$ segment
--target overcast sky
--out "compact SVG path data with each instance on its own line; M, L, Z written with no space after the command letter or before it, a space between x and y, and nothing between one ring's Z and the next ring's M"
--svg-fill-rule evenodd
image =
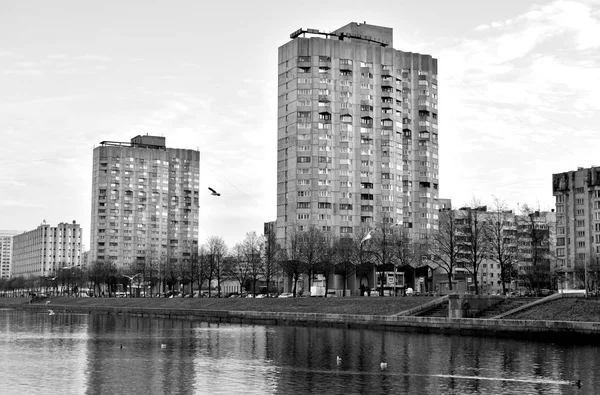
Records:
M88 248L91 201L92 150L102 140L127 141L139 134L163 135L169 147L201 150L200 242L212 235L222 236L229 246L241 241L248 230L262 233L262 223L276 218L277 50L298 27L331 31L350 22L365 22L394 28L394 47L399 50L429 54L439 60L440 197L451 198L455 207L472 201L474 197L489 205L495 196L513 208L526 203L546 211L553 207L551 174L600 164L600 0L573 1L481 0L387 1L376 2L305 0L301 2L255 1L214 2L161 0L47 1L5 0L0 3L0 229L32 230L45 220L52 225L75 220L83 226L85 243ZM219 199L208 195L208 185L223 193Z

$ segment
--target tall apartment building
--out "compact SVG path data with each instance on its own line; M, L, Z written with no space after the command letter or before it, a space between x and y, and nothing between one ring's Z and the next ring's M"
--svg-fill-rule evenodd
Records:
M33 230L14 236L13 241L13 257L11 277L34 277L55 275L58 270L65 267L75 267L81 265L82 230L77 222L67 223L59 223L55 228L44 222Z
M374 25L351 23L330 33L324 33L314 29L301 29L291 34L291 40L279 48L277 202L277 237L282 241L293 228L302 231L313 225L333 235L353 234L361 227L373 227L382 222L399 224L412 231L415 239L425 238L437 214L438 180L438 111L437 60L429 56L393 49L393 29Z
M10 278L11 274L12 260L13 237L22 232L7 230L0 230L0 279L5 279Z
M580 168L576 171L553 174L553 194L556 198L556 241L557 271L560 275L561 289L584 288L585 269L598 271L598 266L600 254L600 167L594 167L588 168ZM592 279L588 278L588 285Z
M199 210L199 173L200 151L165 147L165 137L147 136L135 136L130 143L103 141L93 152L93 163L91 235L89 262L108 260L116 263L118 267L127 267L138 261L157 259L174 264L183 259L189 259L198 242Z

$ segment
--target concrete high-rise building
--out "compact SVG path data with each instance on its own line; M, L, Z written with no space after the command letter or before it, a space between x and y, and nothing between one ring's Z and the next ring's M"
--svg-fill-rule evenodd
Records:
M599 261L600 255L600 167L594 166L590 168L580 168L576 171L570 171L553 175L553 194L556 198L556 268L559 278L561 289L568 289L583 288L587 278L588 290L593 286L594 279L600 271ZM591 273L596 273L592 277Z
M120 268L151 260L172 264L190 258L193 250L197 248L199 219L199 173L200 151L165 147L165 137L135 136L130 143L106 141L101 142L99 147L94 149L93 158L92 210L91 221L91 237L89 257L90 264L97 260L113 261Z
M438 210L438 104L437 60L429 56L393 49L393 29L367 24L351 23L328 34L314 29L301 29L291 34L291 40L279 48L277 200L277 237L283 241L293 228L301 232L313 226L332 235L347 235L358 232L361 227L375 227L377 223L400 224L411 231L414 239L425 239L435 220Z
M81 252L82 230L77 222L67 223L60 223L54 228L45 222L33 230L14 236L13 241L13 257L11 273L11 277L27 277L54 276L61 268L70 267L76 267L81 265Z
M12 261L13 237L21 232L17 231L5 230L0 230L0 279L5 279L10 278L11 273Z

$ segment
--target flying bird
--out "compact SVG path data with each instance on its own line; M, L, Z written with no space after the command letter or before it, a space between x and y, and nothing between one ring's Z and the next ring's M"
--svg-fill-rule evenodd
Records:
M50 309L51 310L47 310L49 311L49 315L55 315L54 311Z
M220 193L218 193L213 189L209 187L207 188L211 191L211 195L214 196L220 196Z
M160 347L162 349L166 349L167 347L167 345L166 344L162 343Z
M45 302L45 305L47 305L52 302L49 300Z
M341 365L342 361L342 358L339 356L337 356L337 365Z
M370 231L369 231L365 237L361 240L361 244L366 241L370 239L371 239L373 230L372 230Z
M387 368L387 362L381 362L380 366L381 370L386 370Z

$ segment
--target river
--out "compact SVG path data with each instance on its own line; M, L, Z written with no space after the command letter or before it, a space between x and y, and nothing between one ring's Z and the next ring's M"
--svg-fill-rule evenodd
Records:
M55 313L0 309L0 394L347 394L595 394L600 387L600 346L560 344L519 340L351 329L250 325L219 324L185 320L108 315ZM581 379L581 388L573 384ZM381 362L387 363L387 368L382 369Z

